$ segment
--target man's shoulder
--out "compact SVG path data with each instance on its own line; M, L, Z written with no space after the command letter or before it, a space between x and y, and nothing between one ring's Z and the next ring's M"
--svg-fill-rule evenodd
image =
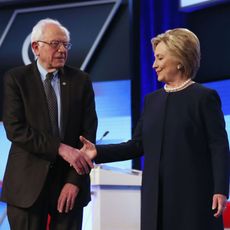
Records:
M76 67L71 66L67 65L66 64L63 68L64 73L66 74L70 74L77 75L75 74L83 76L88 76L88 73L87 73Z
M32 72L34 67L34 65L32 64L28 64L30 65L18 66L10 69L5 73L8 74L16 76L24 75L26 73Z
M78 81L90 81L90 79L89 74L83 71L78 68L66 65L61 69L62 73L63 74L68 78L75 81L75 80Z

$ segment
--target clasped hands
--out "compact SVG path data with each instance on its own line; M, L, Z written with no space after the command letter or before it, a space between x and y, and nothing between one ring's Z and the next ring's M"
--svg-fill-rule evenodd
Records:
M96 157L97 153L97 151L95 145L88 140L82 136L80 136L80 140L83 144L83 146L80 150L72 147L68 145L61 143L58 151L60 156L66 161L75 169L77 173L81 175L88 174L90 171L94 166L92 160Z

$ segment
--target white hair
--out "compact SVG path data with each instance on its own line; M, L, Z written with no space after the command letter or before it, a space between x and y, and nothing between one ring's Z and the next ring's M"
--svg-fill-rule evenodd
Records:
M47 24L54 24L60 27L65 33L69 41L70 39L70 33L67 28L65 28L59 21L52 19L48 18L40 20L34 27L33 27L31 35L31 44L36 41L41 40L43 39L43 35L44 29L45 28Z

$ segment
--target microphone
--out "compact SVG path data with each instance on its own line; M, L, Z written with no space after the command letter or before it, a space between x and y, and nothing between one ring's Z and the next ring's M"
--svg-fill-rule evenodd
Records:
M96 141L96 144L102 143L101 142L104 138L105 137L109 134L109 131L105 131L104 133L99 140Z

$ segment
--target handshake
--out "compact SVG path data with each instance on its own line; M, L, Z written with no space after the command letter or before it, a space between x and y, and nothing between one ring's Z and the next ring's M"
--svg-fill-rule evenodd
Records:
M97 153L97 151L95 145L88 140L82 136L80 136L80 140L83 144L83 146L81 149L77 149L65 144L61 143L58 150L59 155L66 161L70 164L70 166L74 168L79 175L82 175L87 174L91 171L89 170L94 167L92 160L96 157Z

